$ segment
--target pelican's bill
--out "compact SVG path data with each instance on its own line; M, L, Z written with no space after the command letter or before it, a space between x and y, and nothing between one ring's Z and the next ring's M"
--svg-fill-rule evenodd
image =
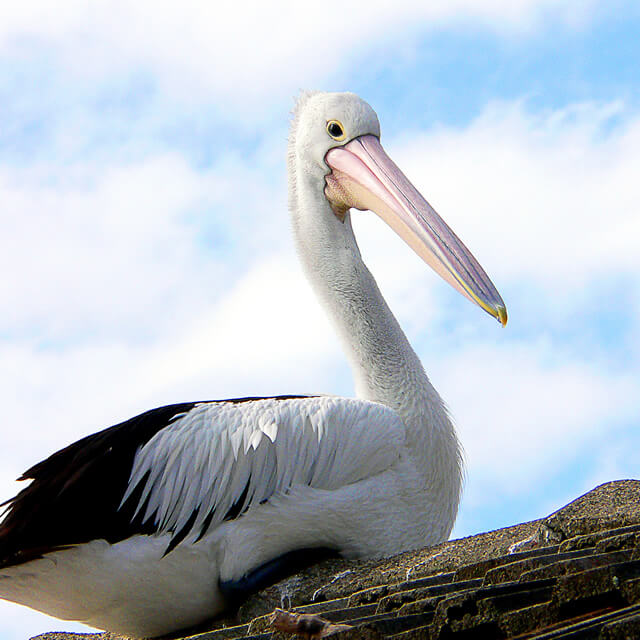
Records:
M428 264L444 279L461 293L497 319L504 326L507 321L506 307L500 295L483 269L468 249L384 151L377 137L368 134L354 139L344 146L332 148L324 157L331 171L326 177L325 194L338 214L349 208L374 211Z

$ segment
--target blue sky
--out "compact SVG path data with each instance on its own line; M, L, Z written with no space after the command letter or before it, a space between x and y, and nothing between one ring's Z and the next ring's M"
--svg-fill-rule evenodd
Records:
M365 213L355 215L356 233L366 260L455 418L467 459L467 486L454 536L462 536L542 516L603 481L640 475L640 364L640 180L640 11L636 3L536 0L472 2L443 3L326 3L304 9L292 3L251 3L242 15L234 6L218 12L199 4L97 2L90 10L72 0L53 11L46 2L0 8L0 258L3 311L0 318L0 391L4 414L0 430L0 497L10 497L19 487L13 481L24 469L72 440L156 405L195 399L291 392L354 394L350 374L331 329L300 274L289 236L284 159L289 112L300 88L356 91L379 112L384 147L477 256L506 300L511 320L504 330L433 275L384 226ZM83 628L0 602L0 637L21 640L46 630Z

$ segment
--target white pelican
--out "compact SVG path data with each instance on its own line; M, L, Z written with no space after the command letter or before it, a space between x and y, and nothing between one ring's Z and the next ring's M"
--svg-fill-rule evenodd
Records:
M361 258L351 226L349 208L377 212L441 277L505 325L506 306L480 265L380 147L378 118L370 106L354 94L308 93L299 98L291 128L288 153L289 199L296 245L308 277L337 327L355 375L358 398L290 396L187 403L157 408L78 441L32 467L21 477L32 482L9 502L0 529L0 597L63 618L134 637L157 636L199 623L223 611L239 599L330 550L349 558L371 558L438 543L448 538L455 519L461 490L461 454L455 431L443 404Z

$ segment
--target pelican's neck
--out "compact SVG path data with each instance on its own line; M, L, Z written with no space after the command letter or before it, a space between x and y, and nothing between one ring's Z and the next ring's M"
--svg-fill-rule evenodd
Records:
M373 277L363 262L352 231L349 215L342 221L335 215L313 176L300 172L303 181L291 185L290 199L297 249L310 282L332 318L342 341L354 374L358 397L390 406L403 420L407 429L408 444L412 454L433 466L435 456L440 457L453 484L460 483L460 457L457 439L443 402L429 381L417 356L381 294Z

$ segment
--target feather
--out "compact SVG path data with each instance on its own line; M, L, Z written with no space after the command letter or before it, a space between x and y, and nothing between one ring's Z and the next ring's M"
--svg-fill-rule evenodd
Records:
M361 478L363 473L373 475L389 467L398 458L387 439L371 438L371 419L388 429L399 422L397 416L389 409L363 401L324 397L308 397L279 400L267 399L237 403L201 403L174 421L139 450L135 457L126 497L131 497L134 485L142 484L135 515L144 510L143 523L153 519L159 532L171 532L182 539L192 531L201 537L223 520L238 517L246 510L298 485L310 486L322 489L333 489Z

